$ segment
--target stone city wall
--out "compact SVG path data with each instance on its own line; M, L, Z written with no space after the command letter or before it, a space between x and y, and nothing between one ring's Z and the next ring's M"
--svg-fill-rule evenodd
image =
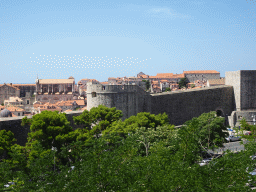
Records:
M30 130L29 126L21 126L22 118L24 118L24 116L22 117L16 117L0 118L0 130L6 129L5 130L9 131L9 130L13 132L15 137L17 140L17 144L24 146L27 141L27 136L30 131ZM72 112L67 112L66 115L68 120L73 128L74 129L81 128L84 126L82 125L75 125L73 121L73 116L77 116L83 113L81 112L83 111L76 111ZM28 116L28 118L32 118L32 116Z
M165 112L168 116L171 124L180 125L193 118L199 116L203 113L207 113L211 111L215 111L219 110L223 117L226 116L226 122L228 121L227 116L231 114L234 109L233 89L232 86L228 86L222 85L224 86L220 86L190 90L156 94L152 94L151 103L151 113L156 114Z
M241 74L240 72L241 78L241 110L247 110L256 109L256 70L241 70Z
M238 111L256 109L256 70L241 70L239 71L234 71L226 72L225 75L225 85L228 85L233 86L234 90L235 100L236 110Z
M87 108L89 111L92 107L96 107L99 105L104 105L110 108L115 107L119 110L122 110L123 114L123 120L133 115L135 115L140 112L146 111L150 112L149 101L150 97L149 93L145 92L142 88L136 85L108 85L94 84L90 82L87 85Z

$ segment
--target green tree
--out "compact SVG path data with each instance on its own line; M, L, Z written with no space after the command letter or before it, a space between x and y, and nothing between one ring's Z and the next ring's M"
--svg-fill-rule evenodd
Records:
M84 129L88 130L92 135L96 134L97 138L101 132L108 128L112 123L120 119L123 115L121 110L116 110L116 108L115 107L111 108L109 108L103 105L99 105L98 107L94 107L89 111L85 110L80 116L74 117L73 118L75 123L84 125Z
M142 113L138 113L136 116L132 116L128 118L123 121L120 120L115 122L102 133L105 134L112 132L117 132L119 135L125 133L125 134L129 133L133 133L140 127L150 128L154 128L154 129L159 126L165 126L163 125L170 126L169 123L168 115L166 113L155 115L156 114L151 114L148 112L140 112Z
M241 122L240 120L240 125L242 129L246 130L250 130L250 126L247 122L245 118L242 118Z
M172 90L168 87L165 89L165 92L170 91Z
M251 141L255 141L256 139L256 125L251 125L248 123L247 122L245 118L241 118L243 119L240 122L241 129L240 133L240 137L241 136L246 139ZM250 135L244 135L244 131L249 131L251 132Z
M178 83L179 85L179 89L181 89L183 87L187 87L188 81L188 80L185 76L183 79L182 77Z
M53 111L43 111L42 113L34 115L31 120L26 117L22 118L22 125L29 124L30 126L30 131L28 134L28 141L26 144L26 148L29 152L29 157L30 162L32 162L41 155L38 151L38 146L36 149L35 146L39 145L45 150L51 150L54 146L57 150L56 155L56 161L62 164L68 163L68 159L62 158L59 154L63 145L68 145L74 141L79 140L83 140L83 141L87 140L90 136L85 130L81 129L77 129L74 131L66 117L65 113L60 113L57 111L51 112Z
M150 81L148 80L141 80L146 83L146 90L149 90L150 86Z
M0 155L1 157L4 153L5 152L7 156L8 154L8 153L11 149L12 145L17 141L14 137L14 135L11 131L1 130L0 133Z
M59 151L61 147L65 142L63 144L63 140L62 137L65 136L69 136L68 134L73 131L73 129L70 125L70 123L67 119L65 114L64 113L60 113L57 111L51 112L53 111L42 111L42 113L34 115L31 120L26 118L28 117L24 117L22 120L22 125L29 124L30 124L30 133L28 133L28 143L26 143L30 145L35 142L39 142L42 146L43 148L47 149L51 149L52 147L56 147Z
M188 138L193 144L194 152L196 149L196 153L205 151L206 153L208 149L213 149L214 151L214 148L222 147L226 137L228 136L228 132L227 134L224 122L225 124L225 119L216 115L216 112L213 111L209 113L204 113L200 116L198 118L194 118L191 120L186 122L184 127L183 128L179 130L180 139L184 140L187 136ZM186 140L184 145L188 147L186 143L189 143ZM189 152L191 150L190 146L189 148ZM197 154L192 155L193 156Z

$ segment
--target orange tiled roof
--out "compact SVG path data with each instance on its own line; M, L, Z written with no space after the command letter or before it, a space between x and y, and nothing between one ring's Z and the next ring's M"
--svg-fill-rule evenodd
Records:
M144 78L148 78L150 76L146 75L140 75L140 77Z
M64 100L58 102L54 105L59 106L72 106L73 100L67 101L62 101Z
M116 80L118 78L110 77L107 79L112 79Z
M73 84L74 80L75 79L40 79L39 82L39 84Z
M12 86L36 86L36 84L12 84Z
M13 111L26 111L24 109L17 107L11 106L13 107L7 107L8 110L12 112Z
M158 81L152 81L151 84L159 84Z
M166 73L159 73L155 76L149 76L149 78L154 79L152 78L156 79L169 78L184 78L185 77L184 74L180 74Z
M108 82L100 82L100 84L104 85L108 85Z
M76 101L77 104L80 105L85 105L84 100L80 99L81 100L73 100Z
M211 84L224 85L225 83L225 79L210 79L208 80L209 84Z
M157 73L157 75L155 76L162 77L172 77L173 75L173 73Z
M0 84L0 88L1 87L5 85L11 87L12 87L17 90L21 90L20 89L14 86L12 86L9 84Z
M212 74L221 73L215 70L195 70L193 71L183 71L184 74L194 74L201 73L199 74L206 73L214 73Z

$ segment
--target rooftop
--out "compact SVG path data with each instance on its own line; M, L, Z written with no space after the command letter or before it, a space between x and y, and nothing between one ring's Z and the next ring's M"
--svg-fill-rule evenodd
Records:
M39 82L39 84L73 84L74 80L75 79L40 79Z

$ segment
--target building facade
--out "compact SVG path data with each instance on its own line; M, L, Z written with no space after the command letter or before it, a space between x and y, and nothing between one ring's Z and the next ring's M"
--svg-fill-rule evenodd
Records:
M188 81L192 83L197 80L206 81L209 79L220 79L220 72L219 72L215 70L196 70L194 71L183 71L184 76L188 79Z
M19 97L20 95L20 89L19 89L16 87L12 86L12 84L3 84L1 85L0 86L0 104L4 104L4 100L10 99L8 98L10 97Z
M38 101L54 103L61 100L67 101L68 100L72 100L74 96L78 95L75 90L75 81L73 77L68 78L70 79L36 79L36 101Z

